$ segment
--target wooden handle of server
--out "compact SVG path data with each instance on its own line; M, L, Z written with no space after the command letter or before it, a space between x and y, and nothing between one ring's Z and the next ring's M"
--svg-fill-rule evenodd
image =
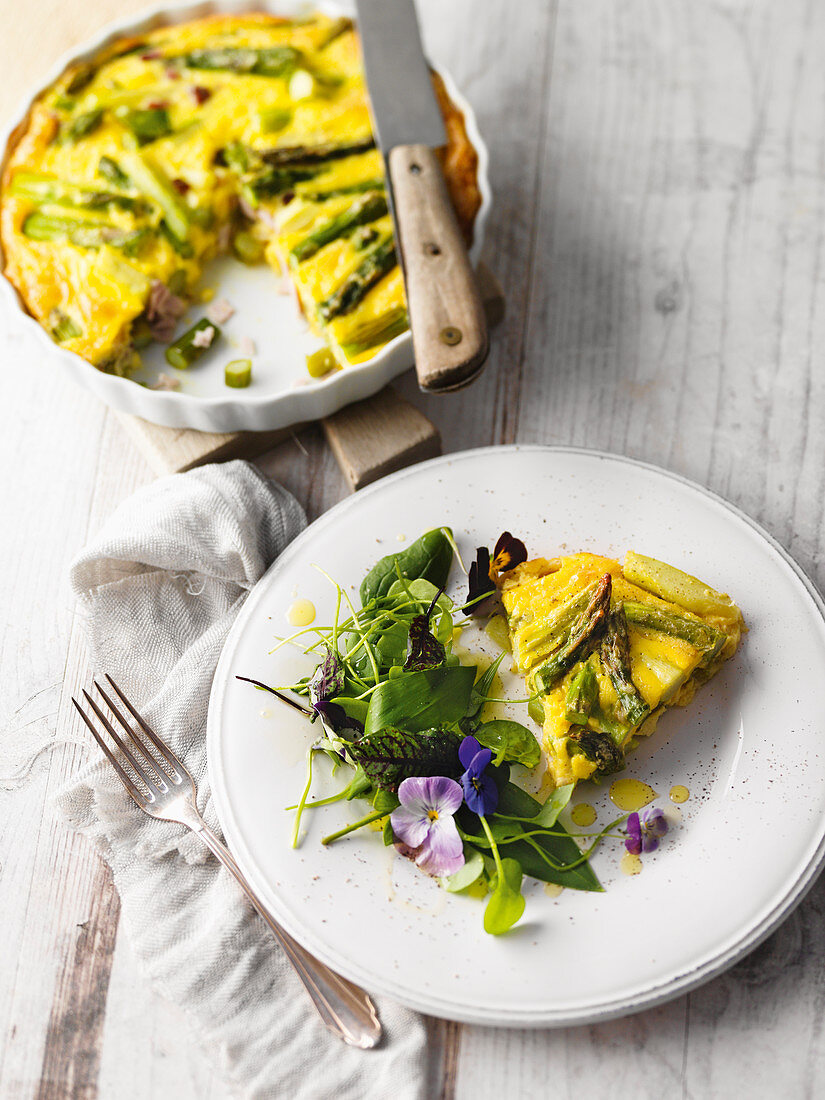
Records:
M427 145L396 146L390 152L388 162L393 191L396 225L404 270L407 300L418 381L422 391L449 392L469 384L479 373L487 357L489 344L486 320L480 294L437 157Z

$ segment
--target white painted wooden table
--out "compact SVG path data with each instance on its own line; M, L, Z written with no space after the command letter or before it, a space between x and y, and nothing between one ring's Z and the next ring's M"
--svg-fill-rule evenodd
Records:
M400 387L439 424L447 450L511 440L571 443L621 452L660 464L711 487L750 513L788 548L821 586L825 575L825 380L820 349L825 348L825 6L806 0L571 0L559 6L539 0L420 0L431 56L449 67L474 104L491 149L495 206L484 255L504 285L510 309L483 379L461 396L423 400L408 377ZM54 371L5 318L0 335L2 670L0 709L0 1097L152 1099L164 1083L179 1100L226 1097L180 1011L154 997L136 973L106 868L84 841L68 834L53 815L49 799L79 763L84 749L59 743L19 779L14 775L44 741L80 736L66 709L69 694L88 674L66 578L66 563L119 501L152 476L112 415ZM433 1097L812 1097L825 1095L825 883L820 883L779 932L729 974L663 1008L599 1027L524 1033L433 1023ZM0 105L5 111L61 50L140 0L4 2L0 16ZM344 483L317 430L273 451L263 462L316 516L345 494ZM639 937L655 914L640 914Z

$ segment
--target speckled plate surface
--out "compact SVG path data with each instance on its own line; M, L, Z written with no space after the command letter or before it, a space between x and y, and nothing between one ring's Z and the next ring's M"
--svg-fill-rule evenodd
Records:
M308 950L362 985L435 1015L489 1025L556 1026L610 1018L662 1002L701 983L731 965L764 938L799 902L821 868L825 846L825 758L821 736L825 707L825 608L815 588L783 550L749 519L707 491L656 468L611 455L555 448L507 447L453 454L403 471L341 502L297 539L251 594L231 633L216 673L210 707L208 741L212 788L226 836L240 864L277 918ZM282 704L235 680L237 673L284 685L307 668L307 659L288 646L271 655L277 637L291 632L286 613L298 596L314 602L320 624L332 621L335 591L313 565L320 564L353 592L376 559L439 524L451 524L466 559L506 528L523 537L532 556L587 549L621 558L630 547L679 566L734 596L750 628L737 655L685 710L667 712L654 736L635 753L625 774L651 783L665 807L671 787L682 783L691 792L679 822L635 878L620 873L621 842L607 842L592 860L606 893L546 895L542 883L530 882L523 922L503 938L488 937L482 930L483 902L446 893L366 830L324 849L319 838L364 813L363 804L332 805L309 813L299 850L290 848L291 814L284 811L302 790L311 728ZM600 827L616 815L606 788L584 783L573 798L596 806ZM483 633L468 630L461 644L475 653L495 651ZM323 773L315 789L322 794L343 784ZM463 593L463 576L454 569L452 591ZM528 723L523 703L509 709ZM514 698L519 685L504 684Z
M369 397L414 364L411 333L402 333L366 361L313 381L306 371L305 356L323 345L299 313L293 294L284 292L287 284L263 263L250 268L227 257L219 257L205 268L200 286L230 301L237 311L224 328L225 344L202 360L194 370L175 371L165 362L163 346L153 345L142 354L143 368L127 379L102 372L76 354L58 346L26 310L12 284L0 273L0 302L12 319L29 333L45 359L71 375L111 407L165 426L218 432L275 429L328 416L349 403ZM94 38L63 56L24 102L5 132L0 126L0 174L26 120L32 103L71 64L93 58L102 48L119 37L144 34L160 26L173 25L219 13L240 13L253 10L294 17L318 10L330 14L355 14L352 0L197 0L188 3L156 6L143 13L108 25ZM488 156L472 110L447 72L438 69L449 95L464 117L468 138L478 154L477 182L483 200L475 220L471 260L478 262L491 199L487 173ZM238 356L241 337L253 338L257 350L253 360L253 382L247 389L232 390L223 383L225 362ZM180 384L179 391L152 390L160 374L174 375ZM194 305L187 315L193 323L201 313ZM0 270L5 265L0 248Z

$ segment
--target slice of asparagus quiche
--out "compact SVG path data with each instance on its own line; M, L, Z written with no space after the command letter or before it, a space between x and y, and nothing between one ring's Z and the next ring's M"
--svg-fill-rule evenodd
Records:
M707 681L736 650L745 624L734 601L689 574L655 559L629 551L623 562L585 552L549 560L497 553L489 572L500 590L508 624L515 670L522 674L543 714L543 745L548 761L548 770L557 785L608 775L624 768L626 755L640 737L650 736L666 708L689 704L698 686Z

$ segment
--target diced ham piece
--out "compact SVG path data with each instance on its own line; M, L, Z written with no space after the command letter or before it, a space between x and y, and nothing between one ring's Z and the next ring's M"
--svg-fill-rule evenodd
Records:
M224 253L228 251L230 247L232 239L232 225L228 222L221 225L218 231L217 238L217 252Z
M235 309L227 299L223 298L219 298L212 302L206 309L206 315L210 322L216 325L222 325L228 321L235 313Z
M192 337L192 344L194 347L206 349L210 347L215 335L215 328L210 325L205 328L194 333Z
M150 388L154 390L163 391L172 391L180 388L180 380L162 372L154 383Z
M250 358L257 354L257 350L255 342L249 336L242 336L238 342L238 350L241 357Z
M172 340L177 322L186 310L187 304L185 300L171 292L167 286L159 280L153 280L146 308L146 319L154 339L162 343L168 343Z

